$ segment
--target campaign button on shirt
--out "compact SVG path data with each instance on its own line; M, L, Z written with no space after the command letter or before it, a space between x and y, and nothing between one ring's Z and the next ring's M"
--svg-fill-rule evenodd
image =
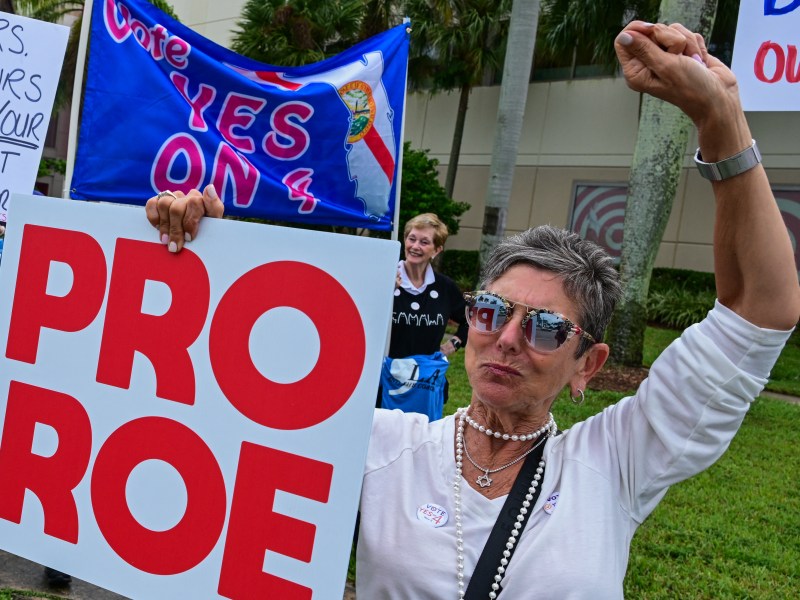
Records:
M548 497L542 509L548 514L552 514L556 506L559 497L559 493L555 493Z
M436 528L444 526L448 520L448 513L444 508L436 504L430 503L426 503L419 506L417 510L417 516L418 520L425 522L432 527Z

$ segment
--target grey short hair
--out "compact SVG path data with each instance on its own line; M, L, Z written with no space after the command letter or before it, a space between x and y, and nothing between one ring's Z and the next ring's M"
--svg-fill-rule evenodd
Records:
M597 244L581 239L576 233L548 225L542 225L506 238L493 248L481 273L480 288L484 289L499 278L511 267L518 264L528 265L551 272L561 277L566 295L578 306L578 324L598 341L602 341L606 329L610 321L615 307L622 294L618 273L610 256ZM576 356L582 355L591 344L587 339L581 339Z

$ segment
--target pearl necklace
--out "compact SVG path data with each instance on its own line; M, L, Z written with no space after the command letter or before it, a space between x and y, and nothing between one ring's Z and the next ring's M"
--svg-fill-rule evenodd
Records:
M457 566L457 577L459 600L463 600L465 595L464 576L464 554L463 529L460 491L461 487L464 445L464 425L467 418L467 409L458 409L458 417L459 421L456 436L456 476L453 483L454 493L454 514L456 534ZM490 600L497 598L498 591L511 555L510 551L515 546L522 527L521 523L530 508L534 493L540 482L545 468L545 460L541 459L539 463L532 481L521 507L512 531L507 543L491 588L489 595ZM553 434L549 432L547 437Z
M489 477L489 474L501 471L515 464L525 458L547 439L545 435L540 440L533 444L531 448L526 451L521 455L512 461L500 467L493 469L485 468L477 464L471 456L465 441L464 442L464 450L468 459L476 469L484 472L485 473L476 479L476 483L482 488L491 486L493 479Z
M554 435L557 429L552 413L548 413L548 421L536 431L526 434L511 434L495 431L480 424L476 421L465 411L465 418L467 423L475 429L491 437L499 439L524 442L535 439L544 433L549 433L549 435Z

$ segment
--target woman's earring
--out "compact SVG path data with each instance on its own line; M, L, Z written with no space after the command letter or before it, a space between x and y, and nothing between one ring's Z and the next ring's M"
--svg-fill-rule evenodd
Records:
M585 399L584 391L579 389L578 392L579 396L571 397L572 402L577 405L580 405L584 403Z

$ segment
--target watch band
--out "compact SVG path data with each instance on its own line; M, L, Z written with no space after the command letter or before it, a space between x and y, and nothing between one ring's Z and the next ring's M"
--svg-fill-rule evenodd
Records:
M752 140L752 145L744 150L730 157L717 162L710 163L703 161L699 147L695 153L694 160L700 174L705 178L714 181L719 181L731 178L747 171L751 169L763 161L755 140Z
M457 351L462 346L462 342L456 337L452 337L449 341L454 347Z

